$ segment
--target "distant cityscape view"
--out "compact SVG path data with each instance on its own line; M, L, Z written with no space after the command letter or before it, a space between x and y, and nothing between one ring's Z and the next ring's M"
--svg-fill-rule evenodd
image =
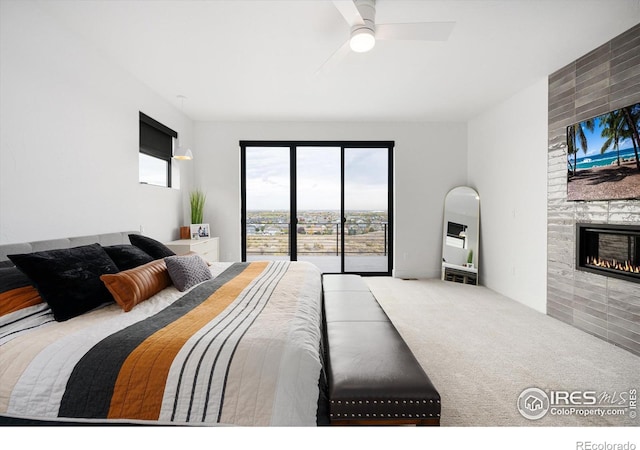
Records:
M340 210L309 210L298 212L296 230L298 245L297 254L336 255L341 251L341 229ZM278 210L256 210L247 212L246 222L247 242L247 254L272 255L285 255L289 253L290 216L288 211ZM368 255L385 255L388 250L388 211L354 210L345 212L345 253Z

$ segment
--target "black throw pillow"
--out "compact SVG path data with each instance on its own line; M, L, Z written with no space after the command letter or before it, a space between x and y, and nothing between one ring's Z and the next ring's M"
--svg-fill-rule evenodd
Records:
M9 259L28 277L35 286L44 300L48 303L52 310L56 321L65 321L89 311L105 303L115 301L99 277L103 274L119 272L118 268L99 243L67 249L61 249L37 252L28 254L8 255Z
M146 236L135 234L129 234L130 243L139 248L151 256L155 259L159 259L175 255L175 253L163 244L156 240Z
M12 265L11 267L0 267L0 321L2 321L2 317L36 305L42 304L43 300L29 278L18 268ZM17 317L13 316L8 322L4 321L4 325L11 324L25 316Z
M103 248L116 265L120 271L131 269L152 261L155 259L136 246L124 244L120 245L104 246Z
M26 275L20 270L17 267L14 266L10 267L0 267L0 298L3 293L19 288L23 287L32 286L32 283Z

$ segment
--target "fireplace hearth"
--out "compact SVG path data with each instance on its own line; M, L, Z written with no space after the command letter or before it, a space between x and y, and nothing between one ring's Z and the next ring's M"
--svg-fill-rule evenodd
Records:
M619 225L584 223L577 223L576 228L576 269L640 283L640 225Z

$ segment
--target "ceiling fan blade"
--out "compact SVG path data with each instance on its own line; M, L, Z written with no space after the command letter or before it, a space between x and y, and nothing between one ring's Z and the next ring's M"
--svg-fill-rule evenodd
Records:
M364 20L354 1L352 0L333 0L334 5L342 15L346 21L350 26L357 25L364 25Z
M316 76L322 73L326 73L332 70L336 66L351 52L349 40L347 40L321 65L315 73Z
M455 22L426 22L424 23L383 24L376 24L376 39L385 40L412 40L435 41L447 41L455 25Z

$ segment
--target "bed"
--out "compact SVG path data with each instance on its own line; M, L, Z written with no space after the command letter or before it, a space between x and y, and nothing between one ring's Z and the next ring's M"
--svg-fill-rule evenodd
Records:
M323 367L321 274L315 266L302 262L260 262L206 263L196 255L172 256L159 242L146 238L148 246L131 244L138 234L125 232L70 239L0 246L0 353L0 424L37 423L139 424L213 426L314 426L322 424L325 377ZM78 313L64 308L76 294L83 302L106 290L113 297ZM42 279L43 264L75 282L60 293L60 280ZM95 268L83 277L79 290L76 272ZM114 263L100 262L104 250ZM196 272L209 272L191 280Z

